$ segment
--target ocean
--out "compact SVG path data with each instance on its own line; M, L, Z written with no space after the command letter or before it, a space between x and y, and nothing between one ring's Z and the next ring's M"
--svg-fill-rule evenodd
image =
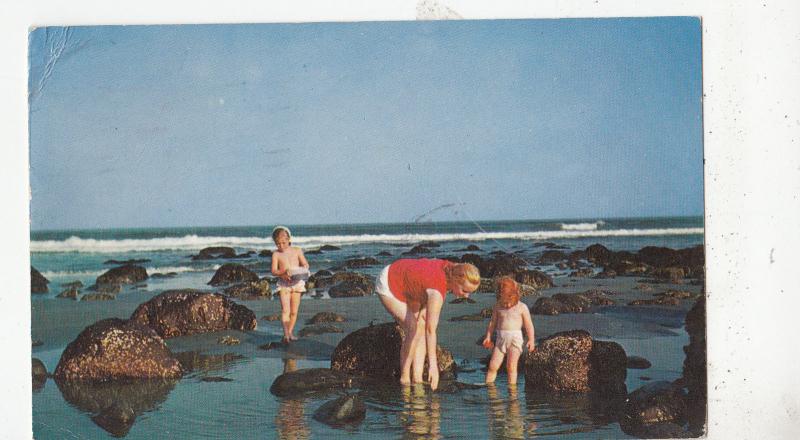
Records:
M267 391L275 376L294 368L328 367L331 344L303 342L294 356L256 349L257 345L280 337L280 323L260 321L254 332L225 332L244 340L240 346L226 347L216 343L220 334L176 338L167 342L172 352L191 353L202 364L178 382L155 389L112 391L113 397L128 396L137 418L125 432L111 432L97 419L100 390L62 391L51 379L33 395L33 429L35 438L248 438L323 438L346 434L361 438L522 438L547 434L565 438L625 438L617 424L607 422L588 401L576 396L553 400L508 390L500 376L497 390L480 389L453 395L401 389L364 390L368 406L367 419L359 425L338 430L314 421L310 415L328 398L279 399ZM49 280L49 293L31 295L32 338L43 342L32 350L52 373L65 346L86 326L104 317L128 317L138 304L167 289L184 288L211 289L207 284L219 266L229 261L245 265L260 276L268 275L270 258L258 256L259 251L275 249L270 236L273 225L255 226L43 231L31 231L31 264ZM568 275L556 266L534 263L549 243L568 252L599 243L613 250L636 251L645 246L662 246L677 249L703 244L703 217L664 217L660 218L450 222L440 223L289 225L293 234L292 243L306 251L312 271L337 267L349 258L374 257L382 264L355 270L374 276L384 266L421 242L438 242L425 257L459 256L469 244L477 246L481 256L496 251L514 252L533 267L557 277ZM634 349L657 363L648 373L652 378L670 380L679 377L687 335L680 327L681 315L674 317L657 316L635 321L643 329L655 328L653 333L637 330L616 338L629 351ZM74 301L56 298L65 283L79 281L88 288L98 276L114 266L105 262L112 260L140 259L151 278L139 285L125 287L114 301ZM388 321L389 317L379 306L363 306L373 298L304 299L300 314L342 306L361 311L353 319L353 330L375 320ZM235 260L192 260L191 256L208 246L232 246L238 254L254 253ZM243 301L260 316L279 310L278 300ZM483 373L479 370L458 375L460 381L481 382ZM231 382L211 383L200 380L209 375L227 377ZM464 357L456 360L474 367L477 359ZM629 378L629 390L643 382L638 377ZM313 252L325 244L341 249ZM606 315L615 323L621 311ZM151 277L158 274L176 273L170 277ZM491 300L484 294L483 307Z

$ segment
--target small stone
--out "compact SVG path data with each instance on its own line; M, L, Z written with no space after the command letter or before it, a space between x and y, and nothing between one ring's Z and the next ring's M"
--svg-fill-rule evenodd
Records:
M227 335L220 338L216 341L220 344L227 345L236 345L240 344L241 341L239 339L229 335Z

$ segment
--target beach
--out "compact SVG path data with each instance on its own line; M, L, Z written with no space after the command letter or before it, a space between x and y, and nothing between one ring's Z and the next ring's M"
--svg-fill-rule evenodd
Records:
M33 393L33 429L36 438L104 438L111 435L145 439L162 432L176 438L318 438L342 433L341 429L360 438L384 437L457 438L468 436L516 438L553 434L568 438L628 438L619 425L585 395L559 396L526 390L522 373L519 387L510 390L502 373L495 387L431 392L423 387L404 389L395 384L350 390L363 395L367 405L366 419L358 425L335 429L312 418L317 408L345 391L286 398L273 396L268 390L276 377L288 371L306 368L329 368L333 350L348 333L391 320L375 295L334 298L324 294L315 299L311 294L303 296L296 332L304 329L306 321L321 311L341 314L346 321L331 324L341 332L306 335L292 345L266 350L259 347L281 340L281 322L263 319L280 313L280 302L273 299L233 298L252 311L258 321L255 331L226 330L165 339L169 348L189 371L179 380L153 387L99 391L95 389L66 390L51 379ZM539 240L479 241L477 254L489 259L493 252L514 251L551 276L554 287L543 288L521 300L532 307L538 299L560 293L572 294L600 288L614 304L592 307L583 313L533 314L537 341L567 330L585 329L594 339L619 343L626 355L646 358L652 365L645 369L628 369L625 384L629 393L650 382L678 380L682 376L688 335L684 327L685 315L702 293L702 285L687 278L672 283L640 276L597 277L602 268L590 264L590 276L570 276L575 270L559 268L558 262L536 264L548 249ZM88 325L109 317L127 319L139 305L166 289L191 288L221 292L222 288L205 285L224 260L203 261L210 269L179 274L126 286L110 301L77 301L55 298L56 285L46 297L32 297L32 325L33 353L52 373L65 347ZM475 342L484 335L489 319L450 321L464 315L473 315L495 304L493 292L476 292L469 297L476 302L452 304L453 296L448 294L438 329L438 344L451 352L459 368L457 381L469 384L484 382L481 360L490 353ZM337 244L338 249L310 255L312 272L340 265L343 261L377 255L379 249L389 251L380 263L346 270L372 276L387 262L400 257L423 240L416 240L394 247L387 242L353 245ZM133 417L121 432L104 426L97 410L108 393L128 403ZM592 237L554 238L549 250L558 247L564 254L583 249L586 242L605 242L612 251L622 248L621 241ZM425 256L459 256L469 241L444 241ZM668 305L627 305L634 300L651 300L668 291L682 291L686 297ZM703 237L667 236L634 240L634 247L648 241L656 245L699 242ZM265 276L269 259L255 254L237 261ZM124 257L173 258L135 251ZM221 343L227 335L240 342L230 345ZM180 258L187 260L190 252L180 251ZM50 254L50 260L67 256Z

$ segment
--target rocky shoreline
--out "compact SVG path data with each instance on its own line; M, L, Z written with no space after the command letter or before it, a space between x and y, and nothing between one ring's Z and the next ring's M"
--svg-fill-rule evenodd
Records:
M478 265L485 282L472 301L445 305L439 331L440 369L444 381L458 381L458 371L478 362L487 352L473 343L488 323L487 309L494 303L492 278L510 275L526 287L524 301L532 310L540 350L524 359L526 393L585 393L610 403L609 423L618 423L625 433L645 438L663 434L684 437L701 435L705 425L705 314L703 306L703 247L675 250L648 246L635 253L612 251L599 244L568 252L545 246L536 264L550 264L565 268L564 275L552 277L513 254L502 252L483 255L468 253L446 258ZM243 356L295 356L330 359L330 374L317 372L276 378L283 396L291 394L293 382L323 389L360 389L376 382L392 383L396 374L390 353L398 353L401 335L393 324L383 324L389 317L372 294L372 278L358 270L376 264L370 257L356 257L338 267L317 271L308 284L328 291L331 300L302 302L299 323L308 320L303 339L289 348L276 343L276 339L253 331L260 326L277 326L281 323L255 318L280 312L278 301L261 301L270 297L270 277L261 278L240 263L225 262L209 281L212 291L184 290L165 292L147 301L109 292L114 308L98 302L70 322L52 320L66 310L77 310L86 303L55 301L35 306L33 313L33 336L49 347L67 346L54 373L61 390L79 388L91 396L94 383L112 384L118 380L177 380L192 368L171 352L169 337L181 341L185 336L209 332L230 334L238 343L228 348ZM689 338L682 374L629 389L626 384L642 384L645 379L630 379L629 357L639 355L610 340L641 339L677 335L685 320ZM331 426L358 423L367 410L357 394L330 401L316 419ZM134 262L126 261L98 277L94 289L100 293L147 280L149 274ZM92 420L108 432L127 432L138 414L124 409L102 408ZM215 248L192 257L207 259L235 259L250 256ZM46 368L34 361L34 388L47 380ZM37 292L47 288L47 281L32 267ZM413 248L415 255L424 256L436 243L423 243ZM108 344L101 357L87 348L99 343ZM443 389L457 392L468 385L443 385ZM653 371L659 369L658 359L644 359ZM84 347L79 353L72 345ZM46 337L58 333L59 339Z

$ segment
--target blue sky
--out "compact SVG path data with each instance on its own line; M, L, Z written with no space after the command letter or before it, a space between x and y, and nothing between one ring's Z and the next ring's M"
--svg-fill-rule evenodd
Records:
M579 218L703 214L700 20L696 18L655 18L651 19L609 19L229 25L119 26L37 29L30 34L30 105L31 217L33 229L290 224L410 221L431 210L428 220Z

